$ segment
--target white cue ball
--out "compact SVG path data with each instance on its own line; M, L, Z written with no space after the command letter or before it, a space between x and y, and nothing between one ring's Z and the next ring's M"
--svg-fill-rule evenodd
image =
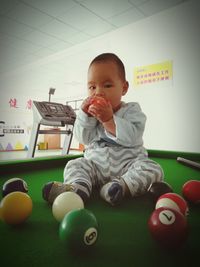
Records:
M69 211L77 209L81 209L84 208L84 203L82 199L79 195L74 192L67 191L67 192L62 193L56 197L56 198L53 203L52 208L52 213L54 217L57 221L61 222L64 217Z

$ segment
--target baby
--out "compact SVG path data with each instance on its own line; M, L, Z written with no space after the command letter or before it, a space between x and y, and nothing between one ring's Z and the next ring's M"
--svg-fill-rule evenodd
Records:
M57 195L65 191L73 191L80 195L84 202L89 198L94 188L98 189L102 198L112 205L119 204L125 196L139 196L145 193L152 182L163 180L163 171L159 164L148 158L147 152L143 146L143 134L145 127L146 117L142 111L138 103L134 102L126 103L121 100L123 96L127 93L129 85L126 79L124 65L117 55L110 53L104 53L93 59L89 66L88 73L88 96L83 102L80 111L78 112L74 127L74 134L79 143L84 144L86 148L84 153L84 157L71 160L67 163L64 172L64 183L52 182L47 194L46 198L49 203L53 202Z

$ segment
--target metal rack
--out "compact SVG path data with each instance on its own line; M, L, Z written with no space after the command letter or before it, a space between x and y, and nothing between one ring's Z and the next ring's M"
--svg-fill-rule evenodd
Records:
M69 152L73 134L73 128L76 117L75 113L71 106L58 103L48 102L44 101L40 102L36 101L33 101L33 125L29 145L28 149L27 158L33 158L35 153L35 149L37 144L38 134L65 134L64 144L62 150L62 155L68 154ZM43 130L39 128L43 125L48 126L64 127L64 130L58 131L54 129Z

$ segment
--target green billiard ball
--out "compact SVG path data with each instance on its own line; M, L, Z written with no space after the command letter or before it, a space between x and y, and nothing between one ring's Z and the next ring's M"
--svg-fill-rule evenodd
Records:
M82 249L84 249L92 247L96 242L98 234L98 225L97 220L95 216L92 212L88 210L83 208L84 209L79 209L73 210L66 214L60 224L59 231L59 236L61 241L69 248L77 250Z

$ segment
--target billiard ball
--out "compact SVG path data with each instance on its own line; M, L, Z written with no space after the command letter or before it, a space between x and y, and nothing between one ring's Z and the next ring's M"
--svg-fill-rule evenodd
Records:
M28 188L27 184L23 179L19 178L12 178L8 180L3 184L2 192L2 196L4 197L8 194L15 191L19 191L21 192L28 193Z
M100 95L96 95L95 97L92 97L89 104L92 105L96 106L99 105L101 106L102 105L108 104L108 102L104 97Z
M157 209L161 207L166 207L174 209L180 212L185 216L187 216L189 211L187 202L186 202L184 198L179 195L175 193L168 193L161 195L158 199L156 203L155 209Z
M169 248L173 248L181 246L186 240L188 235L188 225L186 217L178 211L174 210L170 208L162 207L159 208L153 211L148 221L148 227L151 234L154 239L160 244L164 246Z
M163 181L159 181L161 182L153 182L149 187L147 191L148 195L155 201L162 195L166 193L173 192L173 190L171 186L167 183Z
M70 249L74 249L76 250L90 248L96 243L98 234L98 225L97 220L94 214L90 211L86 209L75 209L77 210L73 210L66 214L60 224L59 231L59 237L62 242L63 243Z
M53 203L52 208L52 212L54 217L57 221L61 222L65 215L66 214L70 211L76 209L80 209L84 208L84 203L82 199L79 195L74 192L73 192L67 191L69 192L64 192L57 196Z
M190 180L188 181L183 185L182 189L182 193L185 199L194 204L200 204L200 181L198 180Z
M26 221L31 214L32 212L32 208L33 206L31 197L27 194L23 192L16 191L11 193L7 195L1 200L0 205L0 219L6 223L11 225L15 225L20 224Z

